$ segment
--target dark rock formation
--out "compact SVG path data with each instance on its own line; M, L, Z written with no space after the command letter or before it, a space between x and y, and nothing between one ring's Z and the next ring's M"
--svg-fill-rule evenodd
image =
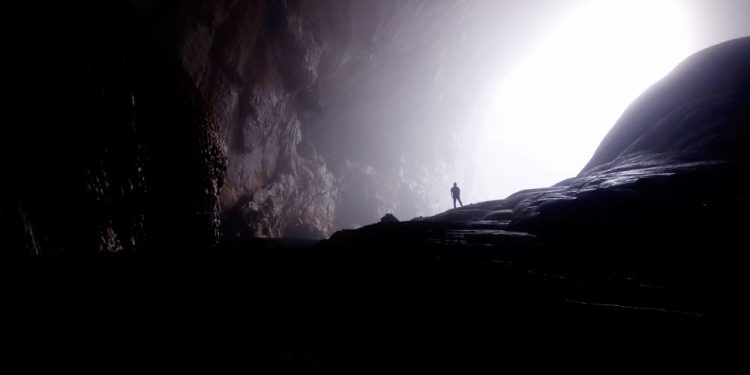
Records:
M31 80L25 82L21 97L37 99L25 102L19 111L33 118L3 129L3 171L0 213L0 252L22 254L87 254L110 252L211 250L218 244L220 215L217 195L223 181L225 162L221 141L208 107L187 73L138 22L140 18L127 6L91 5L86 10L98 16L89 18L76 7L71 7L39 21L52 29L37 30L26 43L40 47L38 53L26 55ZM49 56L57 56L51 66L47 66ZM54 27L67 22L66 27Z
M224 231L231 237L259 236L278 237L304 234L317 238L328 237L337 226L358 226L374 220L387 211L399 208L408 216L435 211L425 191L428 187L413 184L420 179L434 181L431 171L404 177L403 168L414 169L422 160L413 161L411 166L401 158L387 128L391 118L367 119L380 112L359 107L365 105L391 109L390 103L378 103L379 94L367 94L369 79L375 68L388 62L388 43L410 23L429 18L431 23L455 4L399 4L393 1L342 2L313 2L264 1L252 2L218 1L213 3L189 2L176 5L153 4L142 8L176 45L176 51L212 108L226 143L229 163L221 201L222 209L228 213ZM361 152L375 147L391 157L377 158ZM429 11L429 15L414 15L405 20L398 19L421 7Z

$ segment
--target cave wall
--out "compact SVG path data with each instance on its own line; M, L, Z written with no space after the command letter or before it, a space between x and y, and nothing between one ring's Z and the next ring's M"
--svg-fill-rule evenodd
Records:
M228 167L220 202L226 215L225 231L228 236L294 236L320 238L327 236L340 226L355 226L374 221L387 212L399 211L403 214L414 215L435 211L418 181L419 176L431 185L438 177L404 175L404 161L395 150L387 148L389 130L385 119L360 123L370 112L361 106L390 106L364 98L356 103L341 103L339 94L361 96L363 85L375 62L374 57L393 36L392 25L405 10L403 5L393 1L317 2L265 1L250 2L222 1L208 4L183 2L175 6L163 5L161 9L146 9L150 14L169 15L178 14L183 21L173 30L176 52L213 109L226 144ZM439 160L435 167L445 168L445 160ZM334 108L326 107L332 101Z
M471 147L464 134L477 111L488 75L505 69L492 57L524 47L513 44L510 29L525 30L535 25L521 25L513 3L447 0L297 1L286 0L226 1L133 1L158 36L182 62L212 110L226 147L228 165L220 201L225 216L224 231L229 237L280 236L325 237L341 227L356 227L373 222L389 211L403 218L433 214L448 207L447 190L467 166L455 165L457 153ZM555 6L548 6L548 12L553 15ZM467 71L466 60L474 62Z
M513 43L513 33L536 28L517 10L527 8L511 2L442 0L360 0L354 1L124 0L120 1L13 5L13 14L36 15L16 27L14 63L20 65L21 87L13 89L22 104L12 109L23 120L3 128L3 168L0 247L40 253L140 251L149 248L213 247L221 237L326 237L336 229L369 224L389 211L402 219L433 214L449 206L448 188L466 166L456 164L456 155L470 147L464 136L479 108L487 76L508 67L496 64L502 54L512 55L525 47Z
M13 58L23 65L20 88L13 90L18 104L10 109L16 120L2 127L0 201L0 254L87 254L121 252L191 252L212 250L219 242L221 213L218 199L225 166L224 149L209 107L181 63L152 39L137 13L124 3L51 4L42 14L27 8L17 14L39 14L22 29L24 48Z

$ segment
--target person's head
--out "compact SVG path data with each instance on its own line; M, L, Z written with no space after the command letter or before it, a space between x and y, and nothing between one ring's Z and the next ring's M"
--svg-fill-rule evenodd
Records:
M457 183L455 182L454 181L453 186L457 186Z

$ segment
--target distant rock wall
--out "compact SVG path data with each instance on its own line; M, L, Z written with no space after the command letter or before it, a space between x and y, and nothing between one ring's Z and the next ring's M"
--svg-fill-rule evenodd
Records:
M226 219L223 231L230 237L280 236L327 237L336 228L358 226L374 222L388 211L406 218L438 212L451 181L452 153L464 120L451 117L451 107L468 108L476 92L451 92L454 83L445 75L455 68L467 47L463 40L495 27L489 22L471 24L464 16L478 13L477 6L457 1L323 1L307 2L276 0L252 1L134 2L165 45L172 46L211 108L227 149L228 166L220 203ZM468 86L482 77L462 75Z

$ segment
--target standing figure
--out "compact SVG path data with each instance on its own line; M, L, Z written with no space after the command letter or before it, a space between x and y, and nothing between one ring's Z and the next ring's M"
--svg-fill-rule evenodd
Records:
M456 208L456 201L458 200L459 203L462 208L462 203L460 197L460 188L456 185L458 184L454 182L453 186L450 190L453 201L454 208Z

